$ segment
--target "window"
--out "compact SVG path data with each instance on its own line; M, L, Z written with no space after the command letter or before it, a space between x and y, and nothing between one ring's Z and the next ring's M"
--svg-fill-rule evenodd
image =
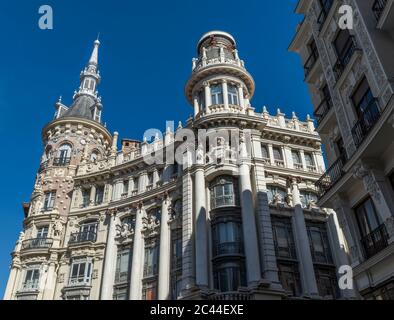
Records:
M147 176L148 178L148 186L152 186L154 181L153 180L153 174L151 171L150 174L149 172Z
M342 157L342 156L346 155L346 150L345 148L343 139L340 137L335 141L335 145L338 158Z
M348 29L342 29L344 30L340 30L335 40L334 41L334 47L337 54L337 56L339 60L342 65L347 65L351 57L352 51L351 51L353 43L352 38L350 34Z
M31 267L26 270L25 277L22 287L23 290L38 290L39 281L40 275L40 271L39 267Z
M98 122L102 121L101 120L101 110L100 110L96 108L95 107L94 116L94 120Z
M151 281L153 282L146 282L143 284L142 295L142 300L152 301L157 299L157 282L155 281Z
M262 158L265 159L270 159L270 157L268 149L266 145L261 145Z
M173 300L177 300L180 295L182 287L182 274L180 273L181 274L176 274L172 275L171 280L171 299Z
M212 209L223 207L232 206L236 206L236 201L234 193L234 181L232 177L220 177L215 180L211 187L211 205Z
M144 273L144 277L149 277L156 276L158 272L158 246L157 244L155 245L150 247L146 247L145 250L145 254Z
M96 241L97 235L97 222L89 222L82 224L80 228L80 231L76 233L72 233L70 236L70 243L94 242Z
M376 212L375 207L371 198L368 198L355 209L356 216L361 235L363 237L367 236L377 229L381 225L380 220Z
M368 259L381 251L387 247L389 238L385 224L381 223L381 221L375 209L375 207L371 198L369 198L360 205L355 209L356 216L361 236L362 236L361 240L364 250L365 257Z
M96 190L95 200L95 204L97 205L101 205L103 203L104 193L104 186L98 186Z
M319 295L323 297L332 296L330 297L336 298L340 295L338 295L338 290L337 279L334 268L330 268L318 267L315 270L316 279L319 292Z
M70 163L72 148L73 147L69 144L64 144L59 148L57 158L56 160L55 158L54 165L63 166L69 165Z
M314 171L315 169L315 164L313 159L313 155L310 153L305 153L305 159L306 165L309 171Z
M48 236L49 227L47 226L43 226L45 227L41 227L37 229L37 234L36 238L39 239L46 239Z
M222 85L215 85L211 87L211 93L212 101L212 105L216 105L223 104L223 96Z
M307 222L307 228L310 246L313 260L315 263L332 264L332 257L328 239L326 225L323 223L315 223Z
M56 192L54 191L50 192L46 192L45 195L44 202L43 211L49 211L53 209L55 201L56 196Z
M291 259L296 259L296 252L291 220L286 218L272 218L272 224L276 254L278 258Z
M367 128L371 127L375 123L375 119L380 116L380 112L376 100L373 95L366 77L364 77L353 94L352 97L352 101L355 108L358 119L364 120L364 124Z
M300 154L298 151L294 151L293 149L292 154L293 163L296 169L297 168L302 168L302 163L301 159Z
M246 287L246 278L245 269L243 265L239 263L227 263L222 265L214 267L214 285L216 289L222 292L233 292L238 291L239 287Z
M125 248L123 249L119 249L118 251L116 264L115 277L115 284L123 283L129 281L129 274L131 258L131 249L129 248Z
M277 161L283 161L283 157L282 150L278 147L274 147L273 149L274 159Z
M287 193L286 190L279 187L273 186L267 186L267 194L269 203L283 203L285 202L287 197Z
M123 180L123 190L122 194L123 196L128 195L129 189L129 180L125 180L124 182Z
M238 91L236 86L232 85L228 85L228 100L230 105L239 105Z
M242 229L242 225L239 223L231 221L225 222L220 222L214 225L212 231L213 241L213 254L214 256L234 254L243 254L243 245L242 238L243 240Z
M199 105L200 105L201 110L204 110L205 108L205 95L204 91L200 91L198 94Z
M91 280L92 268L92 262L88 260L83 259L81 260L74 260L71 266L71 269L69 283L70 286L86 285L90 285Z
M99 157L99 153L97 151L93 151L91 154L90 159L90 161L95 163L96 162L98 161Z
M302 207L305 208L309 207L312 204L316 204L318 200L318 196L314 193L313 192L301 191L300 194Z
M300 277L298 265L294 263L285 263L278 261L278 275L281 283L285 291L289 294L293 296L301 296L302 293Z
M128 288L127 286L125 287L118 287L114 288L113 299L114 300L128 300Z
M90 204L90 193L91 189L83 189L82 192L82 207L84 208L89 206Z
M182 269L182 231L180 228L179 230L175 230L171 233L172 239L172 248L171 252L172 262L171 268L173 271L177 270Z

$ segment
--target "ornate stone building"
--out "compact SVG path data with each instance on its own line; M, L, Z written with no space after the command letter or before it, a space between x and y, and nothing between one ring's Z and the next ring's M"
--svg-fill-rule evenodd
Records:
M168 128L164 134L157 134L152 141L123 139L118 151L118 133L110 134L101 121L102 104L96 90L100 80L98 69L98 40L86 69L81 74L81 85L70 108L57 102L55 119L45 126L42 132L44 151L31 200L25 207L24 229L12 254L12 266L4 299L137 299L210 299L214 300L351 298L355 294L350 290L339 291L337 282L339 266L348 264L341 233L338 229L335 212L317 207L316 183L325 170L320 139L310 118L300 121L294 112L289 120L280 110L271 116L265 107L259 113L250 104L255 88L254 80L239 57L235 40L229 33L214 31L204 35L198 43L197 50L198 58L194 59L192 73L185 88L185 94L194 111L194 116L174 130ZM170 162L171 150L183 147L183 132L200 133L203 128L209 139L194 150L187 145L178 162ZM161 152L167 156L163 163L147 164L146 155Z
M308 85L318 123L317 130L322 138L330 167L322 176L316 184L319 191L318 205L335 209L346 240L346 249L349 253L354 273L355 284L361 296L366 299L394 299L394 145L393 141L394 131L394 64L391 56L394 51L394 4L392 0L349 0L345 1L319 0L300 0L297 6L296 13L306 15L304 20L299 26L289 50L299 53L304 64L305 81ZM353 28L349 30L339 28L340 9L342 5L350 5L353 11Z

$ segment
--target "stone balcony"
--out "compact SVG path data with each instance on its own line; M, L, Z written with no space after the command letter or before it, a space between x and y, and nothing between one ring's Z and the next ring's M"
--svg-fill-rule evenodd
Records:
M245 69L244 61L239 59L232 59L227 57L221 56L223 57L217 57L209 59L207 58L194 58L193 61L193 72L197 72L202 69L212 66L217 65L229 65L239 67L243 69Z

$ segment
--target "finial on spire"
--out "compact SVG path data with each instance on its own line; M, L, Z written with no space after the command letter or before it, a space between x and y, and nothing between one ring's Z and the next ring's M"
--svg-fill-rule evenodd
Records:
M100 45L100 42L98 38L94 42L94 46L93 51L90 58L88 65L91 66L97 66L98 64L98 49Z

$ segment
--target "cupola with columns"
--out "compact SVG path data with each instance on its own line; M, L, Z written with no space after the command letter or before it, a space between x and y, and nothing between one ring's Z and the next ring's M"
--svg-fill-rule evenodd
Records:
M197 117L207 116L211 114L222 113L246 114L249 107L250 109L250 99L254 96L255 84L253 78L247 71L243 62L239 57L235 39L228 33L221 31L212 31L203 35L198 43L197 48L198 58L193 59L192 75L186 85L185 90L185 94L189 102L194 108L194 116Z

